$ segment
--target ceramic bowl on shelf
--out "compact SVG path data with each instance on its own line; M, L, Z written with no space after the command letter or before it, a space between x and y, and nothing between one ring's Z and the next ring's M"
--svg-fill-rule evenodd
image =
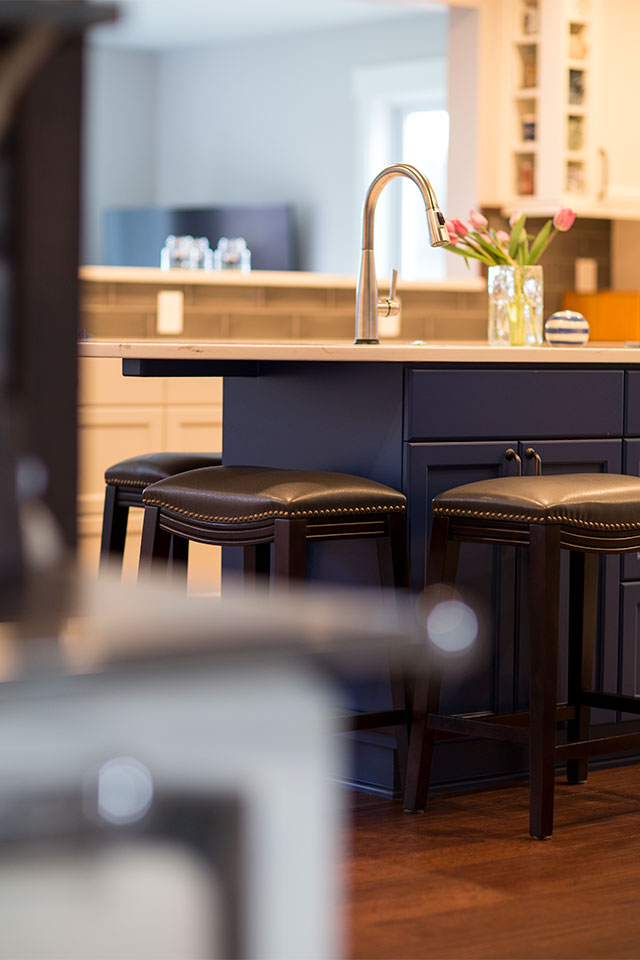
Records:
M581 346L587 343L589 336L589 324L585 317L579 312L568 310L563 310L552 314L545 322L544 328L545 338L549 344L557 346Z

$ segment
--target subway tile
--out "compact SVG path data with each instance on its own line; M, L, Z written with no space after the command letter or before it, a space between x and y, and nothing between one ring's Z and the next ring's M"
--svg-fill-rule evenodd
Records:
M254 307L259 307L264 304L264 288L255 286L245 286L238 284L221 285L217 283L209 284L194 284L192 302L194 307L208 307L217 312L224 312L236 305L241 309L245 309L249 306Z
M185 309L184 318L183 337L190 339L201 339L205 340L210 339L218 340L224 336L223 329L223 317L219 314L212 313L205 316L202 312L195 312Z
M355 328L355 318L335 317L324 315L308 315L300 318L300 339L325 340L353 340Z
M155 324L155 316L145 311L118 310L116 311L108 307L100 308L95 307L88 310L84 310L81 315L80 327L96 338L115 338L123 336L129 338L142 338L153 335L153 328Z
M292 317L288 315L278 316L269 316L268 321L265 317L254 313L250 314L236 314L229 315L229 335L231 339L263 341L277 341L291 339L293 335L292 326Z

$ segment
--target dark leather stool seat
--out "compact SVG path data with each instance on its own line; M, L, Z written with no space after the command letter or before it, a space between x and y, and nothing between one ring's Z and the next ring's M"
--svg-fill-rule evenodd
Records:
M169 535L217 545L234 544L245 546L245 572L252 574L269 571L269 550L259 547L274 542L274 574L285 579L304 577L307 539L386 537L397 541L400 554L406 549L403 543L406 500L402 493L376 482L346 474L315 471L285 470L252 466L218 466L189 471L153 484L144 489L145 522L141 552L141 569L166 554Z
M126 459L111 466L105 472L106 487L103 519L101 549L101 567L108 561L112 565L117 561L122 562L125 545L129 507L143 508L142 496L144 488L153 483L184 471L221 464L221 453L184 453L164 452L142 455Z
M307 541L369 538L376 541L382 585L408 589L408 571L405 518L406 499L403 494L385 485L356 476L330 472L290 470L248 466L219 466L189 471L154 483L144 490L145 513L139 570L141 577L156 565L166 563L173 542L173 551L186 561L189 540L222 546L234 545L243 547L245 584L250 587L270 575L272 542L274 578L282 584L305 578ZM392 669L390 676L393 710L342 718L351 729L395 728L400 771L403 787L407 748L407 713L405 678Z
M411 811L424 809L427 798L433 749L438 731L528 743L530 778L530 833L539 839L552 835L555 763L566 760L568 782L585 782L588 756L640 748L640 733L622 734L589 740L590 707L640 713L640 699L592 690L598 554L633 552L640 550L640 478L607 474L575 474L499 478L467 484L444 492L433 500L433 525L427 571L427 587L435 592L433 603L455 584L459 543L468 542L527 547L530 555L530 702L528 714L444 718L438 714L440 689L446 658L429 644L425 668L416 681L404 807ZM560 550L570 550L569 647L568 704L557 705L558 631L560 591ZM567 720L567 744L556 744L556 726Z

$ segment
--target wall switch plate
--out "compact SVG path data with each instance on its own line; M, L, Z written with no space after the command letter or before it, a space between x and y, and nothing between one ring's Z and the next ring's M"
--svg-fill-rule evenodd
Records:
M597 279L598 271L598 267L597 260L593 258L576 258L575 263L575 277L574 281L575 287L575 292L583 294L589 294L596 293L598 283Z
M164 290L158 292L157 297L156 322L156 333L161 334L172 335L181 334L183 329L184 296L182 291Z

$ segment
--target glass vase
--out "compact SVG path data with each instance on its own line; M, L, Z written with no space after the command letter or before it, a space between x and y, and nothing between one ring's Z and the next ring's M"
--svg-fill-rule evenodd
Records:
M543 344L543 269L540 265L528 266L505 266L492 266L488 268L489 313L488 324L488 340L491 345L510 345L514 346L539 345Z

